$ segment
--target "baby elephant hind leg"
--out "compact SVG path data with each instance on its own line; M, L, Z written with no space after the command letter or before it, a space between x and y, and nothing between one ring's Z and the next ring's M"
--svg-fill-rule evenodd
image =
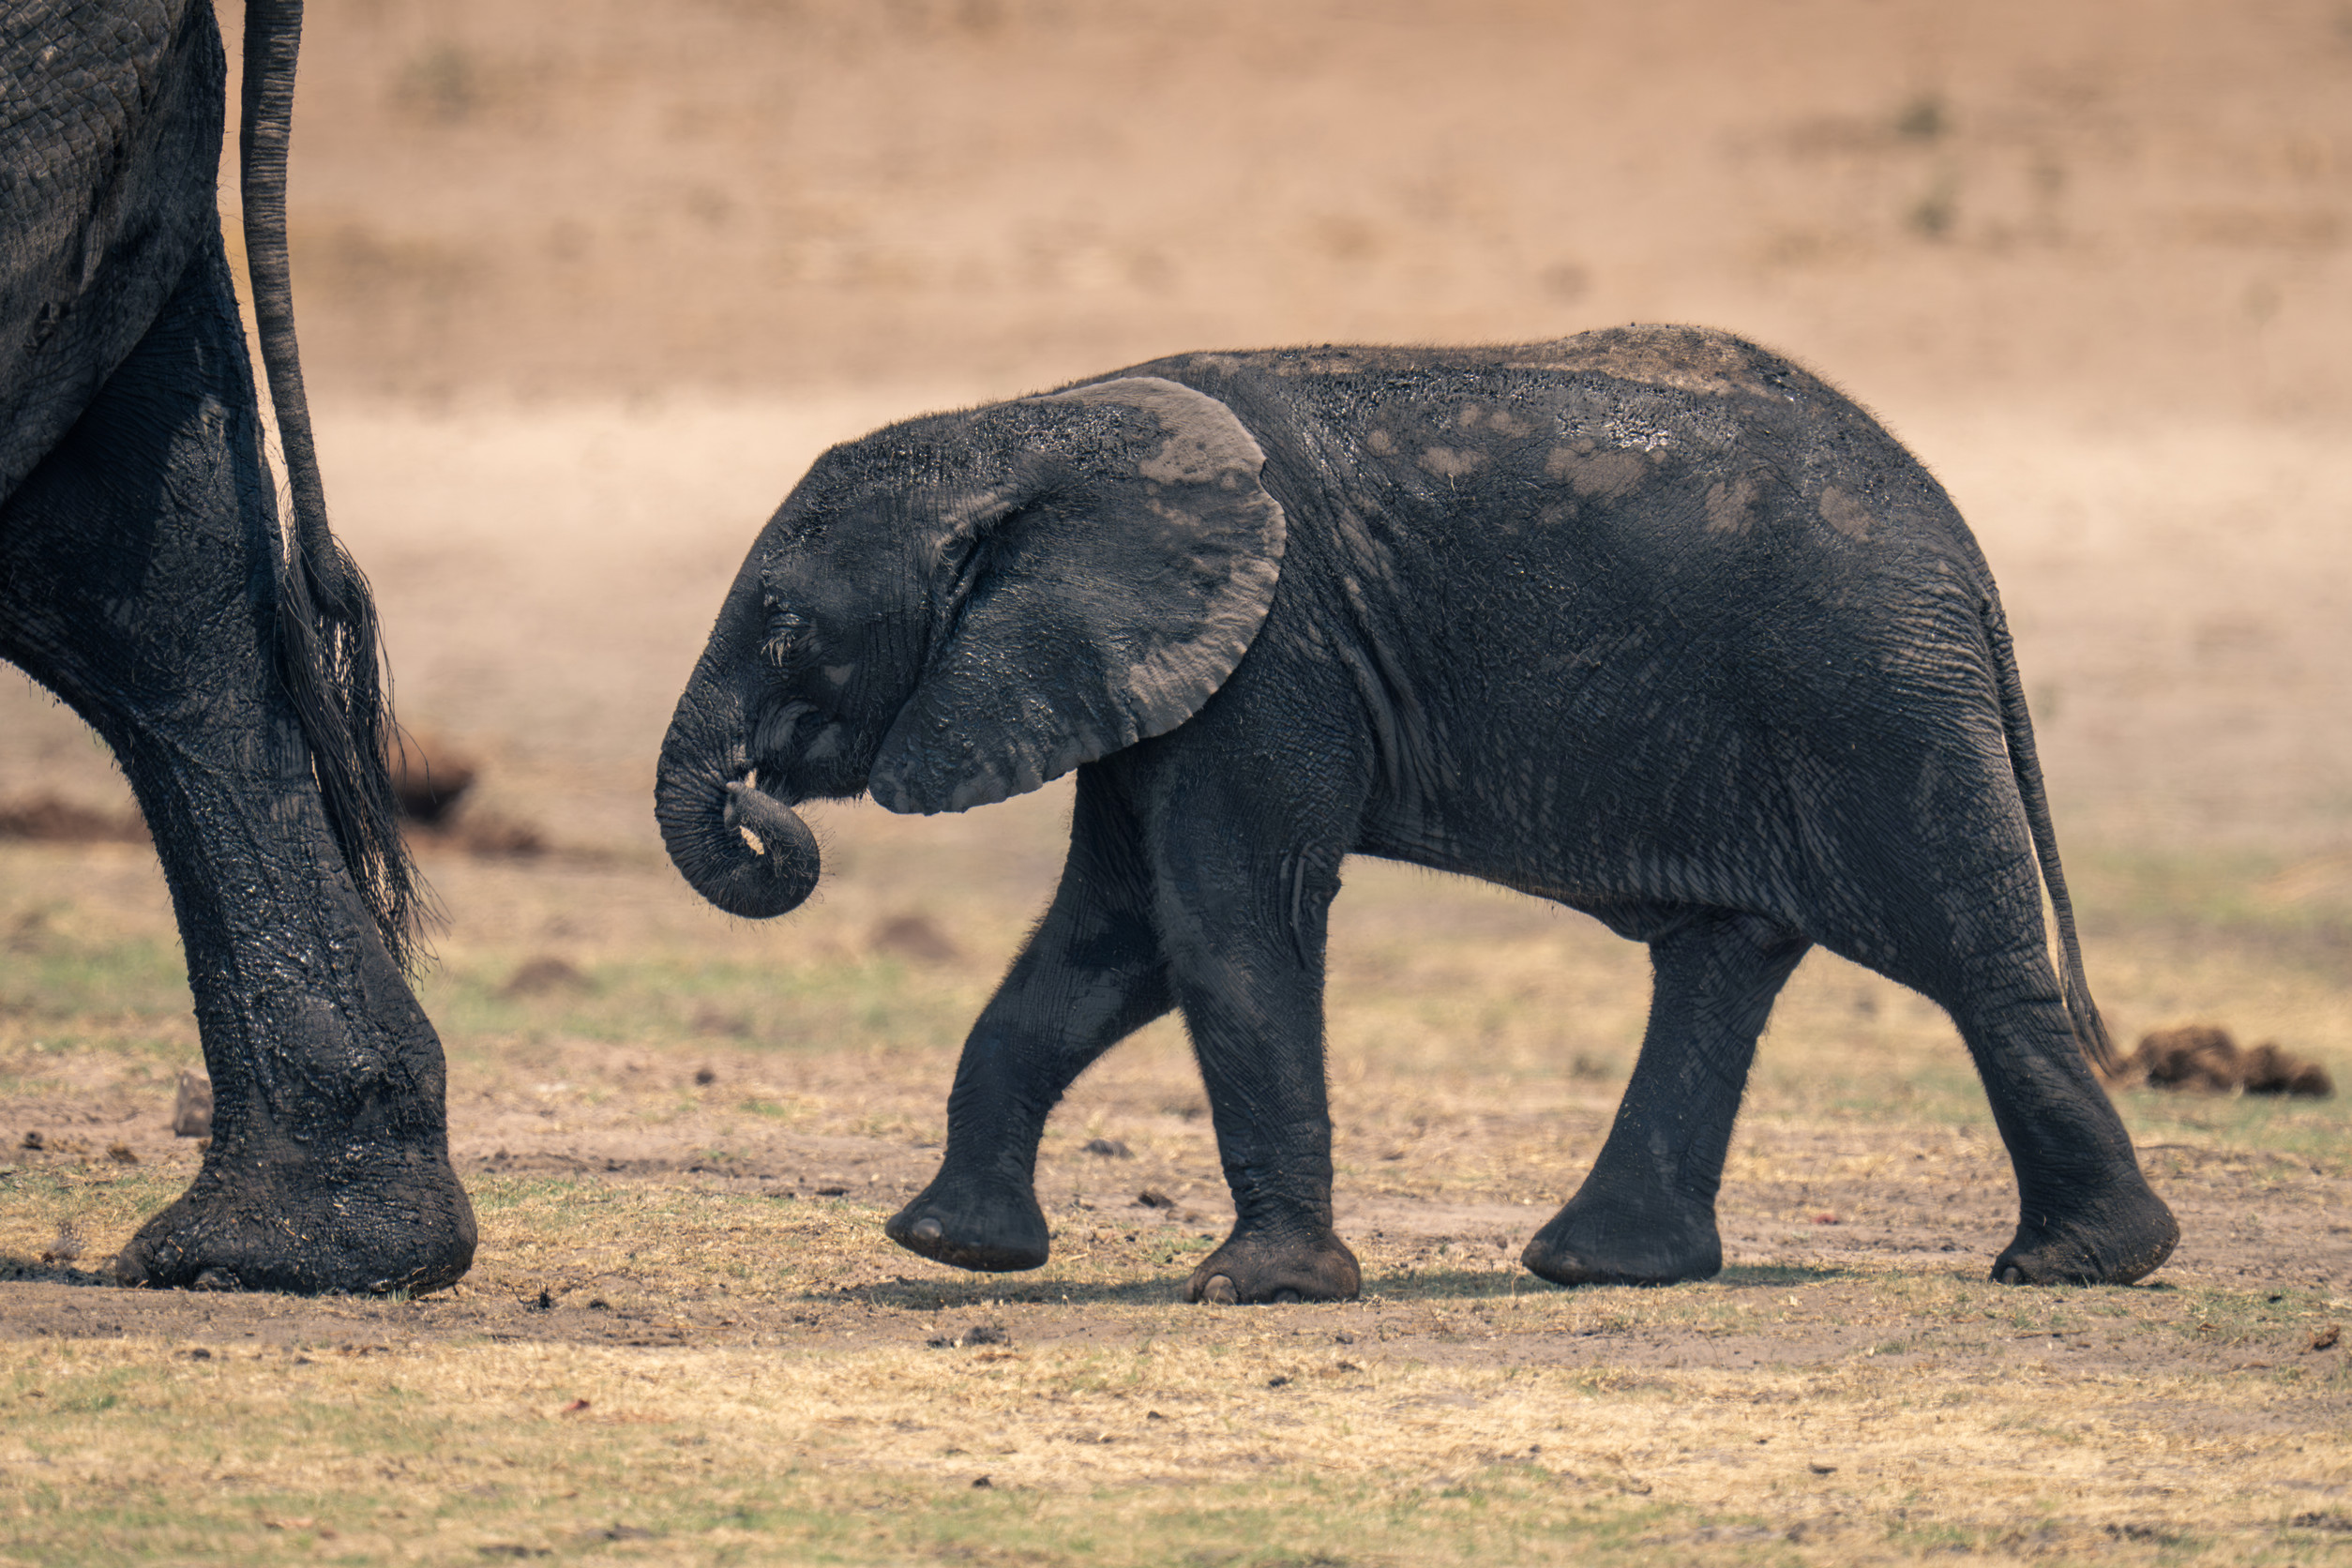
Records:
M1039 1268L1050 1253L1047 1221L1034 1194L1034 1164L1041 1137L1052 1107L1084 1069L1124 1036L1168 1012L1173 1001L1148 910L1151 881L1138 852L1133 822L1093 768L1079 771L1070 854L1051 908L968 1036L949 1102L947 1143L941 1168L928 1186L887 1223L884 1233L905 1248L940 1262L974 1271L1005 1272Z
M1756 1046L1774 999L1809 947L1807 939L1757 916L1704 910L1652 939L1653 998L1644 1042L1608 1138L1581 1189L1530 1243L1521 1259L1531 1272L1557 1284L1664 1284L1712 1276L1723 1265L1714 1205L1727 1146Z
M2179 1240L2178 1222L2140 1172L2129 1133L2084 1060L2046 960L2037 951L2027 959L2045 980L2028 994L1983 987L1950 1007L1978 1067L2017 1181L2021 1207L2017 1232L1993 1264L1992 1278L2009 1284L2130 1284L2148 1275L2169 1257Z
M2039 884L2017 831L1998 821L1970 825L1965 800L1938 812L1964 847L1982 847L1987 855L1972 864L1957 849L1924 858L1919 865L1952 868L1940 874L1874 878L1873 883L1900 893L1878 899L1866 923L1820 934L1824 942L1918 990L1947 1009L1972 1056L2020 1189L2017 1234L1992 1267L1995 1281L2022 1284L2124 1284L2142 1278L2167 1259L2179 1238L2177 1222L2139 1171L2130 1135L2089 1067L2046 942Z

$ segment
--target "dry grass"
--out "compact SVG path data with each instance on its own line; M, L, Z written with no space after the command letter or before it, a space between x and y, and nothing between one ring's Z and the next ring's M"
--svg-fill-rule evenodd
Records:
M1339 905L1332 1012L1343 1225L1366 1263L1366 1299L1330 1308L1190 1309L1173 1295L1228 1214L1182 1036L1165 1024L1113 1054L1059 1115L1040 1168L1057 1257L1028 1276L957 1275L890 1248L879 1221L928 1174L953 1049L1051 868L1052 801L948 840L867 812L830 823L844 874L817 911L783 928L716 921L646 863L433 866L456 920L425 993L452 1047L454 1135L486 1238L475 1272L453 1293L398 1303L135 1295L79 1284L194 1168L165 1129L173 1077L194 1047L153 870L128 849L0 846L0 1135L46 1134L0 1181L0 1256L20 1278L0 1300L0 1460L15 1485L0 1517L0 1559L31 1562L591 1560L701 1562L1427 1563L1639 1560L1865 1563L1962 1550L1989 1560L2324 1561L2352 1535L2352 1372L2314 1335L2352 1314L2344 1104L2123 1096L2190 1240L2154 1289L2013 1291L1980 1281L2014 1199L1963 1054L1932 1008L1845 965L1808 963L1768 1038L1725 1193L1726 1276L1676 1290L1551 1290L1515 1269L1514 1253L1597 1149L1641 1024L1640 951L1520 899L1369 866ZM2296 953L2209 939L2188 955L2168 924L2111 934L2097 973L2120 1016L2155 1018L2178 991L2324 1054L2346 1037L2341 988ZM916 912L957 949L919 962L889 925ZM559 956L576 976L514 991L519 968ZM79 1266L38 1260L68 1224L87 1240ZM1135 1203L1146 1184L1179 1195L1173 1212ZM1124 1160L1082 1152L1095 1136L1128 1146Z
M495 1255L455 1296L416 1303L279 1304L226 1342L190 1311L182 1332L7 1344L0 1457L20 1482L0 1536L22 1561L449 1561L504 1555L675 1561L1544 1562L1592 1556L1843 1562L1907 1560L1955 1546L1998 1560L2093 1552L2115 1560L2266 1561L2329 1548L2351 1472L2344 1357L2292 1349L2327 1304L2223 1292L2007 1291L1947 1274L1736 1270L1715 1284L1662 1291L1514 1291L1484 1270L1411 1281L1373 1262L1370 1296L1351 1306L1215 1312L1136 1298L1133 1248L1078 1249L1007 1298L957 1281L903 1279L875 1233L876 1210L730 1195L490 1178L478 1184ZM553 1293L530 1334L478 1327L485 1302L568 1268L611 1283ZM100 1319L123 1306L85 1291Z

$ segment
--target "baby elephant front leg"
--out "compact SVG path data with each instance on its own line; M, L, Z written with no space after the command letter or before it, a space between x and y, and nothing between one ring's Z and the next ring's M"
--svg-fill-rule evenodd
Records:
M1032 1269L1048 1261L1048 1225L1034 1194L1034 1161L1048 1116L1070 1083L1108 1048L1172 1006L1167 973L1147 911L1149 886L1129 819L1091 770L1080 771L1070 855L1052 907L967 1038L949 1104L947 1145L940 1171L885 1227L886 1235L912 1252L952 1266L992 1273Z
M1235 1201L1236 1220L1229 1237L1193 1274L1184 1289L1186 1300L1220 1304L1349 1300L1360 1293L1360 1265L1333 1228L1332 1130L1325 1091L1322 1003L1324 913L1337 882L1277 861L1283 896L1263 898L1236 865L1221 877L1213 858L1197 851L1187 877L1163 876L1162 927L1175 983L1208 1092L1224 1171Z

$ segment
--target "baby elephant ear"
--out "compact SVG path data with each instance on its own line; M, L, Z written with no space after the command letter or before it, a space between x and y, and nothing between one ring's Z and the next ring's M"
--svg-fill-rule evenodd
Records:
M1265 453L1226 403L1166 379L1121 378L983 412L1011 424L1025 489L968 521L942 548L957 586L940 608L952 629L882 742L868 781L874 799L896 812L959 811L1029 791L1081 764L1177 727L1198 711L1242 660L1271 604L1285 542L1284 512L1259 482Z

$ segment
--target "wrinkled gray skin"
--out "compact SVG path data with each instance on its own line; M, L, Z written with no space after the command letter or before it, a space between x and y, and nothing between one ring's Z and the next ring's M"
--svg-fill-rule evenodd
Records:
M954 1085L942 1168L887 1231L920 1255L974 1270L1034 1268L1048 1253L1032 1173L1045 1119L1073 1079L1123 1035L1181 1007L1202 1068L1237 1223L1186 1286L1192 1300L1343 1299L1358 1290L1358 1264L1333 1229L1321 1008L1327 911L1349 852L1478 876L1588 912L1653 953L1650 1027L1610 1136L1582 1188L1528 1244L1527 1266L1557 1283L1681 1281L1721 1268L1713 1199L1756 1041L1779 988L1816 942L1920 990L1950 1011L1975 1059L2019 1181L2021 1219L1992 1272L2008 1282L2133 1281L2159 1265L2178 1237L2085 1059L2109 1048L2085 985L2009 638L1986 565L1939 487L1861 410L1799 369L1739 340L1696 329L1634 327L1513 350L1334 349L1175 357L1052 396L912 421L827 453L779 510L745 562L677 712L660 760L657 811L673 859L698 889L738 914L776 915L807 896L818 857L791 804L867 792L895 811L963 810L1078 769L1071 850L1056 898L970 1035ZM2063 969L2044 945L2042 882L2057 908Z
M432 1289L462 1275L475 1247L475 1217L447 1161L442 1048L400 972L418 898L394 822L383 745L388 723L368 589L327 530L293 339L283 223L285 150L301 8L279 0L248 6L242 176L256 307L294 500L294 527L281 535L252 379L218 219L215 187L225 113L225 62L212 10L203 0L24 0L0 20L0 652L65 700L112 746L152 831L178 918L215 1104L213 1140L188 1193L146 1223L114 1262L130 1285L365 1291Z

